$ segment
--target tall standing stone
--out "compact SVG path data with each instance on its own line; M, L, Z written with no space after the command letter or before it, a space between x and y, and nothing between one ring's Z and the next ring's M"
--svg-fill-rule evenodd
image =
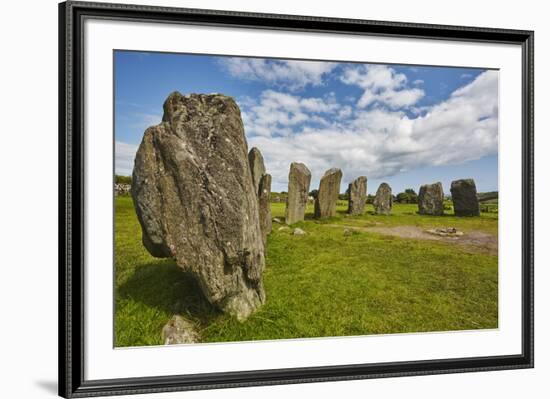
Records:
M262 234L264 245L267 243L267 235L271 232L272 228L271 209L270 202L271 188L271 184L272 178L270 174L264 174L260 180L259 187L258 197L259 207L259 216L260 226Z
M419 214L430 215L437 215L439 216L444 214L444 194L442 184L439 182L436 183L423 185L420 188L418 196L418 204Z
M477 196L477 192L475 183L473 179L462 179L451 182L451 192L455 216L479 216L480 214L479 204Z
M349 184L348 191L349 198L348 207L348 214L355 215L362 215L364 211L365 206L367 197L367 178L364 176L360 176L351 183Z
M321 179L319 187L319 191L315 200L315 208L314 212L316 218L321 218L335 216L336 214L336 204L340 190L340 186L342 175L342 171L337 168L331 168L325 172L324 176Z
M307 203L311 178L311 173L307 167L302 163L293 162L290 166L287 197L285 215L285 220L286 224L290 225L299 221L303 221L304 219Z
M393 202L392 195L392 191L390 186L386 183L381 183L376 193L373 203L374 208L376 214L385 215L389 215L391 212Z
M259 190L260 181L262 177L266 172L263 156L262 155L258 148L254 147L248 152L248 159L256 194Z
M164 103L164 115L161 123L146 130L135 159L131 191L137 215L142 228L144 246L155 257L174 257L177 265L195 277L205 296L212 304L241 320L247 317L265 301L262 277L265 266L264 249L260 227L257 194L254 187L247 157L247 145L239 108L232 98L217 94L207 95L193 94L186 96L174 91Z
M254 147L248 152L248 159L254 186L258 197L259 215L263 241L265 246L267 240L267 236L271 231L272 226L271 217L270 194L271 196L271 175L267 174L266 173L263 157L259 149Z

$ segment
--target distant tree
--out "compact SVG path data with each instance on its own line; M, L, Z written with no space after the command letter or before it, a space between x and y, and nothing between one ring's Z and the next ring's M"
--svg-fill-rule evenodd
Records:
M312 198L316 199L318 194L318 190L317 189L313 189L315 190L311 190L309 193L309 196L314 197Z
M372 204L375 196L371 194L368 194L367 197L366 203L371 204Z
M405 191L397 194L395 200L400 203L413 204L418 203L418 197L416 193L413 189L406 189Z
M409 203L415 204L418 203L418 196L416 192L412 189L408 188L410 189L406 189L405 192L406 193L409 195Z
M406 193L402 192L400 193L398 193L396 197L396 202L403 203L407 203L408 197L408 195Z
M349 193L347 190L345 193L341 194L338 195L338 199L341 200L349 200Z

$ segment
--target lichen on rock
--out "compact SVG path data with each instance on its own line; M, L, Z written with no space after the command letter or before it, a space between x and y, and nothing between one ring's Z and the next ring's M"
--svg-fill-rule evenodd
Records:
M205 296L212 304L242 320L247 317L265 301L262 275L265 267L264 248L260 227L257 196L248 162L246 141L239 108L232 98L218 94L207 95L199 94L185 95L174 91L165 101L162 123L147 129L137 152L134 165L131 191L138 218L142 228L143 244L152 255L158 257L173 257L179 267L191 273L198 281Z

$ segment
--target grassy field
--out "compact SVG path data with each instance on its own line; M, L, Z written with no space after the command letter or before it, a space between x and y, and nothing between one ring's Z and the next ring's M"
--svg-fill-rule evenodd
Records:
M496 236L498 229L498 214L485 212L478 218L435 217L416 215L417 206L395 204L392 216L375 216L369 204L364 215L351 217L345 214L346 202L339 202L338 216L320 222L313 219L313 206L308 206L306 221L294 225L308 232L303 236L293 236L290 230L277 231L281 225L276 223L268 240L264 281L267 297L266 304L245 322L240 323L220 313L206 302L192 279L178 268L172 260L152 258L141 244L141 231L130 197L116 197L115 237L116 297L115 332L116 346L162 345L161 328L176 313L197 322L203 342L232 341L453 330L497 328L498 267L497 256L444 242L401 238L360 230L369 226L417 226L423 229L452 226L467 233L477 231ZM273 203L272 208L273 216L284 219L284 203ZM343 235L345 228L356 228L350 236Z

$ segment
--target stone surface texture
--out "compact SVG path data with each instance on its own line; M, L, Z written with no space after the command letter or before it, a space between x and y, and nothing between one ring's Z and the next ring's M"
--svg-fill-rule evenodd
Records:
M455 216L479 216L480 214L479 204L477 196L477 192L475 183L473 179L462 179L451 182L451 192Z
M439 216L444 214L444 194L442 184L439 182L436 183L423 185L420 188L418 196L418 204L419 214L430 215L434 215Z
M259 193L260 181L263 175L266 174L266 171L263 157L259 149L254 147L248 152L248 159L249 163L255 190L256 193Z
M373 201L373 205L376 214L385 215L390 215L393 203L392 192L391 187L386 183L381 183L376 193L375 197Z
M288 182L288 192L285 213L285 223L290 225L299 221L303 221L305 216L305 212L307 204L311 178L311 173L307 167L302 163L292 162L290 168Z
M318 194L315 200L315 204L314 213L316 218L321 218L336 216L336 202L337 202L340 189L340 185L342 177L342 171L337 168L332 168L327 170L321 179Z
M272 228L271 203L270 205L271 185L272 178L270 174L264 174L260 180L259 187L258 197L259 209L259 216L260 226L262 234L264 245L267 243L267 235L271 232Z
M199 342L199 335L194 324L190 321L176 314L162 329L162 336L165 345L194 343Z
M363 215L367 197L367 178L364 176L360 176L351 183L349 184L348 189L349 198L348 207L348 214L353 215Z
M174 91L165 101L163 118L161 123L146 130L135 159L131 193L142 230L143 244L154 257L174 257L177 265L196 278L206 298L214 305L242 321L265 301L262 275L265 267L264 248L260 226L257 193L254 188L247 155L247 145L239 108L232 98L217 94L208 95L194 94L184 96Z

